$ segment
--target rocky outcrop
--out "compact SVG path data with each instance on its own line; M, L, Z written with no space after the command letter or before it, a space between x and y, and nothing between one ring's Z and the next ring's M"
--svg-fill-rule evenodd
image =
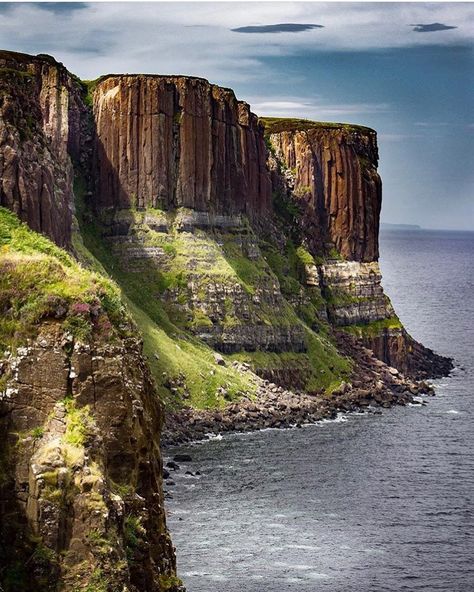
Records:
M68 591L87 590L153 592L178 589L174 552L167 532L161 484L161 464L159 436L163 420L163 410L142 351L142 343L136 329L121 302L117 286L99 274L83 269L71 256L44 237L31 231L6 209L0 208L0 410L0 429L4 435L0 443L0 585L5 592L20 590Z
M83 343L76 341L56 323L44 323L35 342L20 349L5 362L4 371L9 377L1 398L1 430L9 436L2 446L4 464L8 467L0 492L2 557L7 558L12 550L30 567L17 574L19 589L56 590L60 581L64 590L76 590L78 581L98 589L160 591L160 580L174 576L176 569L173 550L166 528L161 483L161 461L157 438L161 428L162 414L146 364L141 354L140 342L133 338L112 344L95 342ZM6 581L14 563L11 558L2 565L7 571Z
M73 205L73 171L71 157L79 161L81 148L81 130L87 121L86 110L82 100L82 86L64 67L49 56L34 56L2 51L0 57L0 204L12 210L33 229L46 234L60 246L66 246L70 243Z
M326 299L329 317L332 323L337 326L366 324L395 317L395 312L388 297L384 293L381 283L382 278L379 266L376 261L364 263L353 261L327 261L319 267L322 290Z
M161 300L171 320L191 332L214 349L228 354L241 351L302 352L306 350L304 330L283 296L278 282L263 258L256 235L241 216L212 215L207 212L178 209L169 212L154 210L142 212L120 210L102 214L104 239L124 272L163 284Z
M93 94L93 107L97 133L95 158L96 178L94 205L97 209L108 207L153 207L167 210L179 207L186 207L201 211L228 215L244 213L253 218L267 211L270 205L271 195L270 179L266 166L266 150L263 136L256 117L246 103L238 101L231 90L218 87L200 78L152 76L113 76L100 79Z
M395 328L388 327L382 328L375 334L370 332L361 335L362 342L375 353L378 358L389 365L398 369L407 376L411 376L417 379L438 378L448 375L453 368L453 364L451 359L437 354L411 337L401 325Z
M330 394L314 393L307 393L295 387L291 391L262 377L252 377L257 386L256 397L245 398L237 404L232 404L221 410L200 410L186 409L178 413L169 413L161 441L166 446L179 444L194 439L203 439L213 434L235 431L246 432L258 429L300 427L305 424L323 420L336 418L338 413L368 411L374 413L380 413L377 407L387 408L394 405L427 404L414 397L421 395L433 395L433 388L424 382L411 380L375 357L371 350L365 348L348 335L338 334L338 343L341 349L357 361L350 382L344 382ZM234 367L245 373L250 373L249 365L233 362Z
M344 259L367 262L378 260L378 236L381 201L381 180L377 173L378 154L375 131L364 127L317 123L313 124L306 122L302 130L298 124L291 130L278 131L277 124L269 128L269 137L277 158L283 163L292 187L292 193L302 212L302 223L310 248L315 252L334 247Z
M302 120L289 120L269 118L264 120L266 133L272 147L269 163L274 191L279 200L276 205L285 207L299 240L307 247L314 258L314 264L306 266L307 285L313 285L317 278L325 303L327 318L333 326L342 328L373 350L379 359L407 374L419 378L444 375L453 367L451 361L438 356L417 342L405 331L381 285L381 273L377 262L379 254L378 239L381 202L381 181L377 172L378 154L375 132L368 128L343 124L327 124Z

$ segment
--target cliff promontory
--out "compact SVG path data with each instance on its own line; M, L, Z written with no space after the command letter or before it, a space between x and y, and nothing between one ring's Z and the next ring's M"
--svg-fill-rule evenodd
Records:
M245 213L251 218L270 209L271 189L266 166L266 149L256 116L251 112L248 104L237 100L232 90L219 87L199 78L148 76L120 76L110 75L99 80L93 93L93 107L96 126L96 199L93 205L98 208L111 207L161 208L165 210L181 207L227 215Z
M258 117L230 91L199 78L149 75L109 75L83 83L50 57L0 52L0 425L5 436L0 444L0 583L4 590L172 592L182 590L167 529L163 497L160 442L177 442L214 432L298 425L373 405L408 404L416 394L433 392L430 386L418 380L448 373L452 363L415 342L404 329L382 287L378 258L378 235L381 198L376 132L360 126Z

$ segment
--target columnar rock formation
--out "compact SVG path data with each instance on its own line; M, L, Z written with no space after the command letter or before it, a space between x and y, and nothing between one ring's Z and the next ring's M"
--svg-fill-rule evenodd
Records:
M220 214L246 213L250 218L270 208L270 183L266 165L266 147L256 116L251 113L248 104L236 100L233 91L215 86L202 79L185 77L135 76L107 76L100 80L94 92L94 114L97 132L96 147L97 182L95 207L99 208L108 207L167 208L184 207Z
M0 52L0 204L12 210L33 229L45 233L61 246L67 246L70 242L73 205L72 181L74 176L70 157L79 162L81 147L81 130L86 120L86 110L82 101L80 84L64 67L49 56L32 56L10 52Z
M379 251L378 242L381 201L381 181L377 172L378 152L375 131L365 127L342 124L310 122L306 120L281 120L269 118L264 120L274 154L270 159L274 189L285 194L299 209L299 226L305 243L313 255L319 258L318 272L321 290L325 298L328 317L332 324L354 334L382 360L404 372L421 377L440 375L449 371L450 363L437 356L410 337L403 327L381 285L381 275L378 263ZM317 275L313 271L309 276L309 282Z
M20 589L173 592L181 589L164 517L159 440L163 413L157 393L174 408L220 408L255 395L266 378L297 390L303 416L322 393L353 401L408 402L406 379L389 379L397 374L355 341L354 334L382 360L412 375L435 375L449 371L450 364L414 341L403 328L383 290L377 261L381 184L377 171L376 132L363 127L292 120L265 120L264 124L230 91L194 77L110 75L86 86L50 57L0 52L0 204L99 272L86 272L73 258L39 235L30 236L9 211L0 208L0 313L6 320L0 327L0 427L7 435L0 444L0 556L6 559L0 582L6 592ZM121 286L142 333L150 367L145 363L137 330L122 307L119 290L108 281L98 260ZM290 421L292 393L280 405L281 416ZM352 397L352 380L367 387ZM74 199L78 198L77 223L73 225ZM74 173L78 179L76 197L73 190ZM256 418L254 408L245 418Z
M315 247L327 244L333 245L344 259L367 262L378 260L378 237L381 202L381 181L377 171L378 154L375 131L365 127L328 124L312 124L308 122L295 123L293 129L285 130L284 123L280 124L283 131L278 131L279 125L275 123L269 127L269 137L277 155L285 164L293 183L293 194L302 209L304 226L307 230L307 240Z

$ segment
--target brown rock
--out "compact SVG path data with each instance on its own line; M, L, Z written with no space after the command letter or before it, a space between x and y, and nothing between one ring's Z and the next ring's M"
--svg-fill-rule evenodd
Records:
M314 252L318 252L327 242L332 243L344 259L368 262L378 260L378 236L381 201L381 181L377 171L378 153L376 141L376 132L367 128L327 127L322 126L304 131L286 131L271 135L271 142L275 147L277 156L281 158L293 176L293 191L303 212L303 223L308 241Z
M239 102L231 90L218 87L200 78L140 75L136 76L108 76L101 81L94 92L94 114L97 132L96 147L96 169L97 183L94 202L97 208L112 206L126 208L133 206L140 208L151 207L169 209L180 206L202 211L229 215L246 212L252 218L269 210L271 199L271 187L269 174L266 167L266 149L262 131L246 103Z
M48 56L32 56L12 52L0 51L0 204L12 210L34 230L45 233L60 246L66 246L70 243L73 205L73 172L70 154L79 160L81 129L86 123L86 110L82 102L80 85L63 66Z

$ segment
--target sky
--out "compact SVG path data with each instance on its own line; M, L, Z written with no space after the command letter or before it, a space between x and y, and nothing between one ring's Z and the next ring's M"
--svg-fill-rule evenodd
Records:
M356 2L182 2L96 2L52 3L0 3L0 48L24 52L51 54L84 80L108 73L142 73L195 75L234 89L238 98L250 103L254 112L260 115L299 117L325 121L351 122L373 127L378 133L383 195L382 222L417 224L425 228L474 229L474 4L449 2L426 3Z

